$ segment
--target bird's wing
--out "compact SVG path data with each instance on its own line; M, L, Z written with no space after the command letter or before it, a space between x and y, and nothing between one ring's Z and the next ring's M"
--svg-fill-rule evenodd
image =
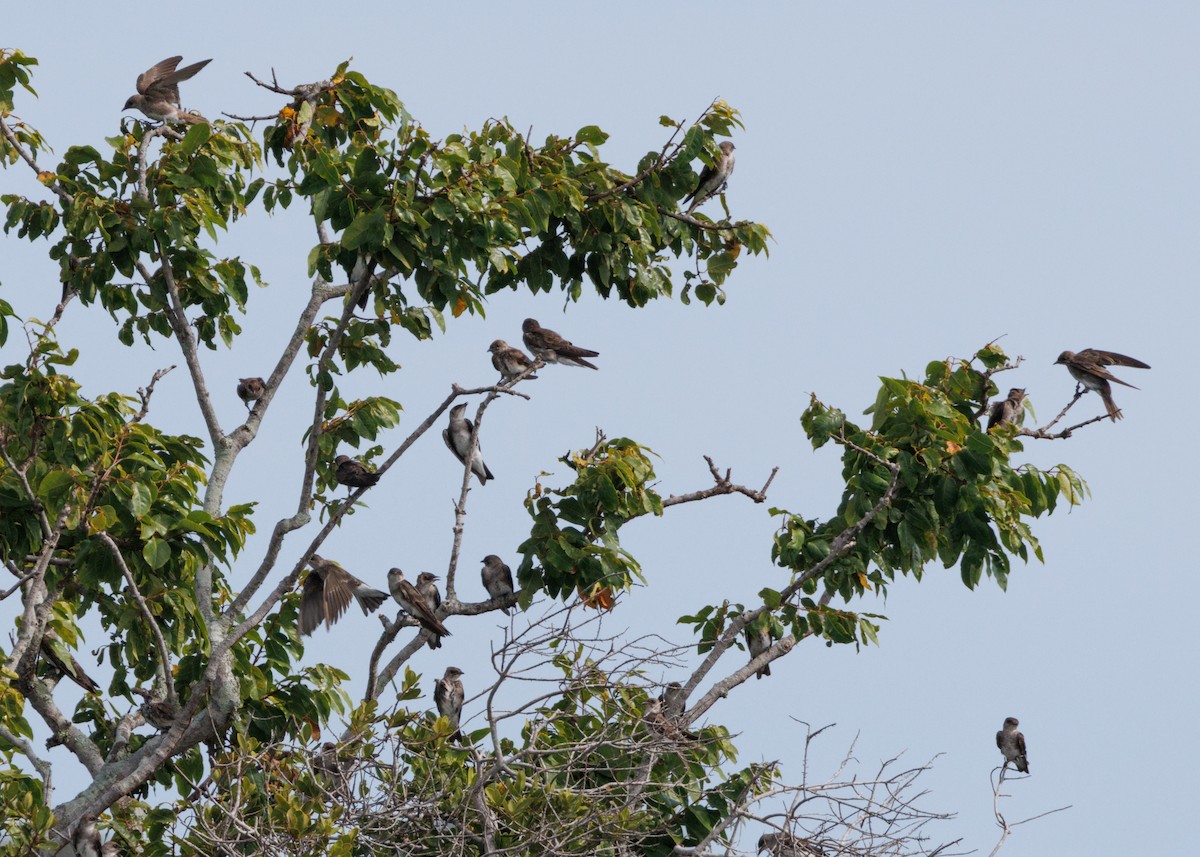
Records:
M993 404L989 411L989 416L986 428L990 430L1003 419L1004 407L1004 400L1000 400Z
M448 449L453 453L460 463L465 463L465 460L463 456L454 445L450 429L448 428L443 430L442 435L444 441Z
M1023 734L1024 733L1018 732L1015 735L1015 743L1020 756L1026 756L1026 746Z
M450 636L449 632L429 607L425 598L409 581L403 581L398 585L402 598L412 606L410 613L424 626L443 636Z
M1118 353L1095 349L1086 349L1076 355L1076 359L1081 359L1101 365L1115 365L1149 369L1149 365L1139 360Z
M314 570L309 570L303 585L299 619L299 629L302 636L306 636L312 633L321 623L325 617L323 598L323 592L324 584L320 574Z
M1111 362L1107 364L1102 363L1084 352L1084 353L1077 354L1074 362L1077 367L1088 373L1095 376L1117 384L1135 389L1139 388L1115 376L1102 367L1105 365L1113 365Z
M1003 750L1003 731L998 731L996 734L996 744L999 749Z
M323 599L326 622L330 624L337 621L345 611L354 595L354 587L363 584L339 566L329 564L325 569L324 576Z
M174 56L163 60L138 75L136 86L137 92L145 96L152 87L174 72L178 64L182 60L182 56Z
M205 60L195 63L181 69L174 70L181 57L174 57L155 66L149 71L154 71L164 67L156 75L154 79L145 82L145 89L142 88L142 82L139 77L139 91L152 100L166 100L174 104L179 105L180 96L178 86L179 82L191 78L212 60Z
M444 679L439 679L435 681L434 696L435 704L440 714L445 705L447 694Z
M511 569L508 565L502 563L499 578L502 582L506 583L509 590L514 590L514 582Z

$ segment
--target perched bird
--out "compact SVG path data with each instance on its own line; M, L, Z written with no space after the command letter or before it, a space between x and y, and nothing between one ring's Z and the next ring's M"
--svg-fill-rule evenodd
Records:
M436 614L437 609L441 606L442 599L436 583L438 576L428 572L423 572L418 575L416 582L416 588L423 598L430 609ZM429 648L439 648L441 644L440 637L432 635L429 640Z
M39 649L40 658L55 672L60 676L64 676L70 679L88 693L100 693L101 687L86 672L58 637L48 628L43 635Z
M997 425L1017 423L1023 414L1023 404L1025 397L1025 389L1013 388L1009 392L1007 398L994 403L990 409L987 427L988 432Z
M327 629L342 616L353 597L366 615L378 609L387 599L388 594L370 587L336 563L314 554L310 560L312 568L305 578L302 593L299 618L299 629L302 636L310 635L323 620Z
M1109 416L1114 422L1123 416L1112 398L1110 381L1135 389L1136 387L1115 377L1102 367L1116 365L1147 369L1152 368L1144 362L1117 353L1093 349L1086 349L1077 353L1066 351L1061 353L1055 363L1066 365L1072 376L1087 389L1098 392L1103 400Z
M181 56L174 56L161 61L138 76L136 83L137 94L129 97L122 110L137 109L151 119L162 122L204 123L208 121L201 115L184 111L180 107L179 82L191 78L212 60L207 59L177 70Z
M533 361L520 349L510 346L505 341L497 339L489 346L488 350L492 355L492 365L502 374L502 381L508 381L520 375L533 365ZM537 379L536 373L525 376L529 379Z
M599 356L599 352L578 347L552 330L542 327L535 319L527 318L522 325L524 344L535 356L548 363L558 363L562 365L599 369L585 358Z
M345 455L340 455L335 458L335 481L339 484L354 488L362 488L374 486L380 480L380 475L369 470L364 464Z
M99 835L96 825L96 817L92 815L84 815L79 820L75 828L72 839L72 844L76 857L99 857L103 853Z
M448 428L444 429L442 435L447 446L461 463L465 464L471 441L471 435L474 427L472 421L463 415L467 407L466 402L451 408ZM483 485L494 476L484 461L477 441L471 469Z
M996 743L1005 758L1005 766L1011 761L1020 773L1030 773L1026 753L1026 746L1023 734L1018 730L1019 722L1017 718L1009 716L1005 719L1002 730L996 732Z
M769 624L752 624L746 626L743 631L746 643L752 660L757 657L768 649L773 644ZM769 664L766 664L756 672L756 679L771 675Z
M490 598L494 600L514 593L514 585L511 568L495 555L487 555L482 561L483 565L481 572L482 583ZM505 614L511 614L513 608L505 607Z
M663 703L660 698L650 702L645 711L643 719L650 730L660 736L674 742L699 741L700 739L698 735L683 728L675 721L675 716L670 715L665 711Z
M760 854L766 852L773 857L823 857L825 852L811 840L788 833L773 832L761 835L758 841L756 853Z
M696 187L682 202L692 201L686 213L690 215L700 205L708 199L720 192L734 170L735 160L734 153L735 145L730 141L724 141L719 144L720 152L713 164L705 166L702 170Z
M664 713L670 717L678 717L684 711L684 701L681 682L673 681L665 685L663 692L659 698Z
M460 679L463 674L462 670L454 666L446 667L443 678L436 681L434 691L434 700L440 715L446 717L455 729L459 727L465 695L464 686Z
M266 391L266 382L260 377L240 378L237 387L237 394L249 411L251 408L251 402L256 402L263 397Z
M440 637L450 635L450 633L438 618L429 604L425 595L415 586L406 580L401 569L393 567L388 573L389 589L393 598L400 607L417 621L429 636L428 643L430 648L438 648L441 644Z

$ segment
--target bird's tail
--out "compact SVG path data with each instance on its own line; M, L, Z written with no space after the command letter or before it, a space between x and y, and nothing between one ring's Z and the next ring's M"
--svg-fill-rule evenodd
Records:
M1100 392L1109 416L1114 422L1122 418L1122 412L1116 404L1109 389L1102 389Z

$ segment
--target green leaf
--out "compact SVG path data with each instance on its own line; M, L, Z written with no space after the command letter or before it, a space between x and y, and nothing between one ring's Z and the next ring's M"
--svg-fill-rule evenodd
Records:
M172 554L170 546L164 541L156 537L149 540L145 545L142 552L143 556L150 568L157 571L166 565L170 559Z

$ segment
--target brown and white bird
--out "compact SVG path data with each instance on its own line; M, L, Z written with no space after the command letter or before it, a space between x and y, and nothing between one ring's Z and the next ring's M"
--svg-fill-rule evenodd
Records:
M683 713L685 701L683 697L683 689L681 683L677 681L673 681L666 684L662 693L659 698L664 714L670 717L677 717Z
M430 648L438 648L441 644L440 637L450 635L450 633L431 608L425 595L413 584L406 580L403 571L398 568L392 568L388 573L388 585L392 597L400 607L417 621L428 636L428 644Z
M463 465L471 445L471 435L474 427L472 421L464 416L467 404L463 403L451 409L448 427L442 433L445 444ZM471 469L482 485L495 477L484 461L477 439L475 453L472 459Z
M492 342L488 349L492 356L492 365L502 374L502 381L508 381L514 379L533 366L533 361L520 349L510 346L504 341L499 339ZM537 379L537 374L526 375L526 379Z
M1066 365L1071 375L1085 388L1099 393L1105 405L1108 415L1114 422L1123 416L1112 398L1110 381L1135 389L1139 388L1115 377L1103 367L1115 365L1146 369L1152 368L1147 364L1136 359L1113 352L1094 349L1086 349L1077 353L1066 351L1061 353L1055 363Z
M670 741L679 743L700 741L700 736L683 728L676 721L677 715L668 715L661 697L649 702L642 718L650 730L657 735Z
M240 378L236 390L238 396L250 411L251 407L251 402L256 402L265 395L266 389L266 384L263 378L260 377Z
M696 188L682 202L692 201L686 213L690 216L696 208L708 199L720 192L734 170L735 160L734 153L735 145L730 141L724 141L719 144L719 153L713 164L705 166L701 172Z
M446 669L443 677L435 682L434 695L435 704L440 715L446 717L454 728L458 729L460 723L465 694L464 686L460 678L463 674L462 670L454 666L450 666Z
M481 577L483 585L489 596L493 600L514 594L514 584L511 569L496 555L487 555L482 561ZM506 614L511 614L513 608L507 607L503 609Z
M335 458L335 471L334 478L337 483L352 488L361 488L374 486L380 480L380 475L372 471L360 462L342 454Z
M758 841L756 853L761 854L765 852L772 857L822 857L826 853L811 840L788 833L774 832L761 835Z
M1018 423L1023 413L1023 405L1025 397L1025 389L1011 388L1006 399L995 402L991 407L986 428L989 432L993 427L998 425Z
M43 635L39 649L39 654L43 662L60 676L65 676L89 693L100 693L101 687L84 670L65 645L51 630L47 629Z
M174 56L161 61L139 75L136 82L137 93L126 101L123 110L137 109L151 119L162 122L204 123L209 120L198 114L181 110L178 83L191 78L208 64L212 59L207 59L177 70L182 57Z
M416 582L416 589L425 600L431 611L435 613L441 605L442 599L436 581L440 578L436 575L428 572L423 572L418 575ZM431 634L428 644L430 648L435 649L441 646L440 637Z
M1019 722L1017 718L1009 716L1005 719L1002 730L996 732L996 744L1001 751L1007 763L1012 762L1020 773L1030 773L1026 753L1026 746L1023 734L1018 730Z
M769 625L752 623L746 626L743 631L746 643L752 660L767 650L772 644L772 638ZM769 662L756 671L756 680L771 675Z
M578 347L552 330L542 327L535 319L527 318L522 325L524 344L534 355L547 363L557 363L563 365L599 369L585 358L599 356L599 352Z
M299 617L299 629L302 636L310 635L323 621L327 629L343 615L353 597L366 615L376 610L388 599L388 594L368 586L336 563L314 554L310 559L311 569L307 575L303 585Z

